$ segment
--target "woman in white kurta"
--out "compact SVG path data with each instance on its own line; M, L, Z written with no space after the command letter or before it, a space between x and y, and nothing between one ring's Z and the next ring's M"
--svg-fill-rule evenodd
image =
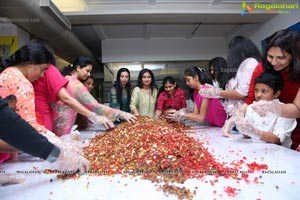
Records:
M155 79L154 75L152 71L148 69L142 69L139 74L137 86L134 88L131 96L130 108L133 114L143 116L155 117L155 109L157 97L158 90L155 86Z

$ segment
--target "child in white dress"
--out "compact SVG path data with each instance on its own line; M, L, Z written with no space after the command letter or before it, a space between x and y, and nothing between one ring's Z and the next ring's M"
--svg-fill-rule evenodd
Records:
M248 105L244 118L242 114L238 114L234 116L224 125L223 130L225 135L230 134L231 127L235 124L240 133L241 133L252 138L256 138L262 140L266 142L277 144L290 148L292 142L290 137L292 132L295 128L297 123L294 118L287 118L281 117L273 113L267 113L263 116L261 116L252 109L252 105ZM274 103L281 104L277 97L280 95L283 83L282 77L279 74L263 73L255 79L255 97L256 101L264 100L271 101Z

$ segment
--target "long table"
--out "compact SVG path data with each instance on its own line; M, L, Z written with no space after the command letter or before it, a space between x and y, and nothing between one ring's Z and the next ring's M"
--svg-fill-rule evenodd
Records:
M183 186L197 192L193 199L267 199L298 199L300 190L300 153L275 144L271 144L252 139L246 139L240 135L230 138L223 137L220 128L203 126L199 126L191 136L205 142L203 143L219 162L225 162L229 164L238 161L243 160L245 164L250 163L266 164L268 169L248 174L248 181L222 177L218 177L211 175L205 176L202 180L194 179L188 179ZM50 174L40 173L39 169L43 169L47 163L39 159L23 154L16 159L0 165L0 171L3 173L15 173L16 171L26 177L26 181L21 184L0 187L0 200L31 199L49 199L54 200L59 199L89 199L114 200L157 199L155 200L165 199L170 200L178 198L173 195L167 195L162 192L157 190L157 185L141 178L119 175L110 176L94 175L93 176L86 174L74 179L62 180L57 178L57 174ZM93 131L82 132L83 137L89 138L93 135ZM241 170L239 173L249 173Z

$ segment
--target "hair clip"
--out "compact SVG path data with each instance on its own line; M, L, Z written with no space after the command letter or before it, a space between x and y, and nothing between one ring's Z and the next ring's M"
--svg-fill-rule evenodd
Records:
M200 72L201 72L205 71L205 69L201 67L197 66L199 67L197 67Z

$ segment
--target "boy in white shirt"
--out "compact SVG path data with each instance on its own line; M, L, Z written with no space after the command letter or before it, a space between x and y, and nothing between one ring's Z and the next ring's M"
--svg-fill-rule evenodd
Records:
M235 124L240 133L241 133L252 138L256 138L262 140L266 142L277 144L290 148L292 142L290 137L292 132L295 128L297 123L294 118L284 118L270 112L263 116L261 116L254 111L251 104L247 108L245 116L238 114L234 116L224 125L223 129L224 133L228 136L230 128L234 124ZM275 103L281 104L277 97L280 95L283 84L282 78L279 74L263 73L255 79L255 101L266 100Z

